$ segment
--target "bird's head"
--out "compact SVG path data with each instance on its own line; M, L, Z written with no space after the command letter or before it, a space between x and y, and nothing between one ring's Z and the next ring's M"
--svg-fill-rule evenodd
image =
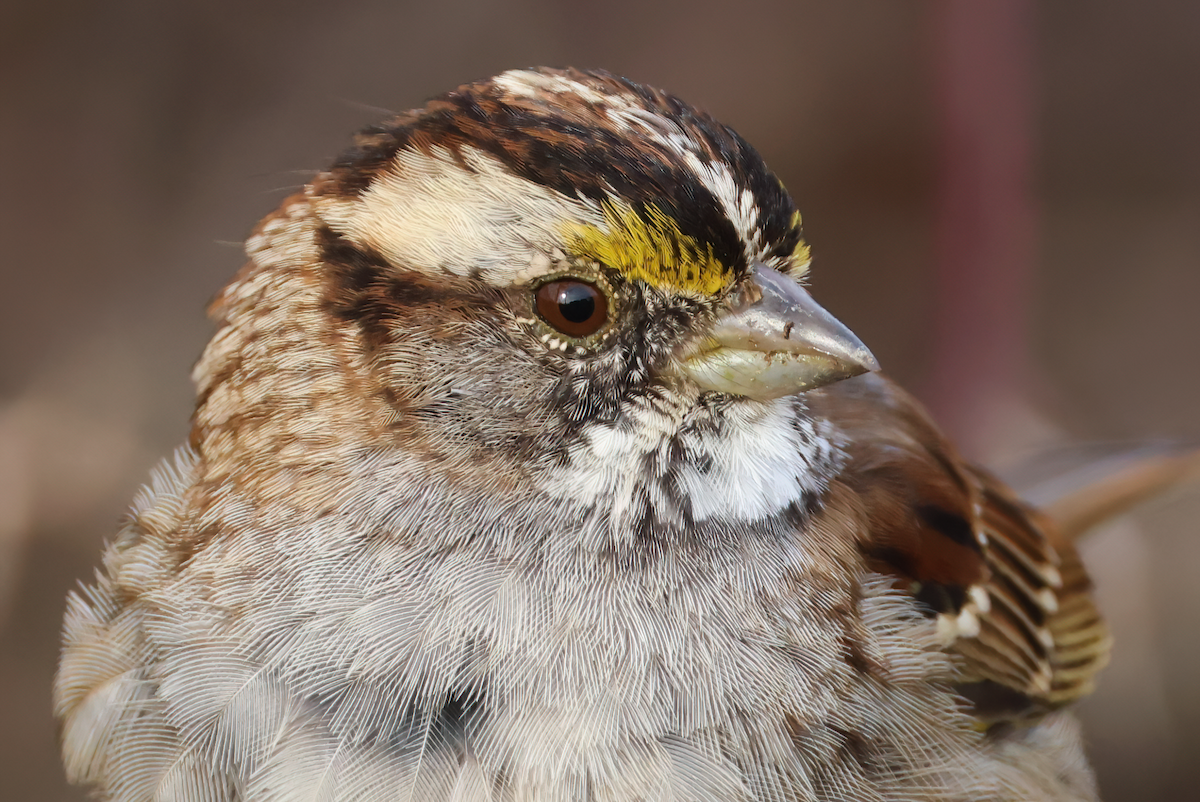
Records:
M629 428L631 411L654 409L670 419L652 426L666 435L695 407L761 405L873 369L876 360L855 336L814 301L800 283L810 262L798 213L789 195L755 150L728 127L668 94L601 72L542 69L510 72L463 87L358 135L354 146L260 229L248 244L254 263L217 305L227 322L243 317L287 350L263 390L286 396L289 384L313 381L330 360L353 363L355 393L377 399L373 422L464 462L489 453L511 463L561 462L574 441L600 429ZM201 390L225 369L201 366ZM242 336L233 351L249 352L264 342Z

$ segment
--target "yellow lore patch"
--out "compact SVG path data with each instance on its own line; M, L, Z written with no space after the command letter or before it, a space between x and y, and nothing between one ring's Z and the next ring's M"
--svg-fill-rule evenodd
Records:
M709 296L716 295L734 281L733 271L716 259L711 245L682 233L677 224L656 207L648 206L645 215L640 215L629 205L609 201L602 205L608 231L591 224L571 223L565 233L567 250L575 257L596 262L619 271L631 280L641 280L656 287Z

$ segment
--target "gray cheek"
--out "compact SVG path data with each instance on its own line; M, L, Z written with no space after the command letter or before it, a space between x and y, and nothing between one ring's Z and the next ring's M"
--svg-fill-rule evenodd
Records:
M515 450L511 457L529 457L532 441L543 442L558 423L552 407L559 378L549 366L534 359L527 351L498 335L491 326L467 324L447 337L416 336L398 339L381 358L382 378L392 393L401 424L421 430L433 444L450 449L494 452L498 457Z

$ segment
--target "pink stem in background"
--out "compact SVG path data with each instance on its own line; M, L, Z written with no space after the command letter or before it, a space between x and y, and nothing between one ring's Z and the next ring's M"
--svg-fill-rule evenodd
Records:
M1022 396L1028 363L1027 328L1034 253L1035 220L1031 195L1033 135L1032 71L1034 14L1031 0L939 0L933 5L932 26L940 151L935 240L937 291L932 365L925 397L938 420L969 455L980 457L999 432L1007 406Z

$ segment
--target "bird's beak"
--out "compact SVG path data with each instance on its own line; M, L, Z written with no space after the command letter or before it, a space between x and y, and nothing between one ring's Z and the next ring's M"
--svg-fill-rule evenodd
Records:
M731 299L728 311L707 331L685 344L675 357L673 369L705 389L765 400L803 392L880 368L876 359L855 335L821 306L793 279L762 264L754 264L750 281Z

